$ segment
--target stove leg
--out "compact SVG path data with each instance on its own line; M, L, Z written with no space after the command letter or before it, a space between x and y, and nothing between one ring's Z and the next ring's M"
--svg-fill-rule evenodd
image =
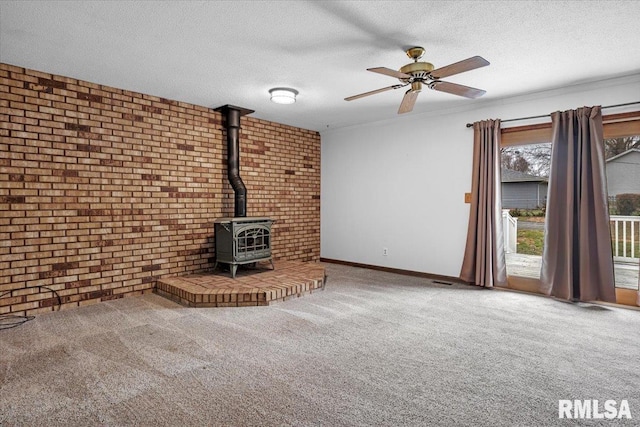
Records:
M239 267L235 264L233 264L229 267L231 267L232 278L235 278L236 276L237 267Z
M274 263L272 259L269 259L269 261L271 265L271 269L274 270L275 270L275 268Z

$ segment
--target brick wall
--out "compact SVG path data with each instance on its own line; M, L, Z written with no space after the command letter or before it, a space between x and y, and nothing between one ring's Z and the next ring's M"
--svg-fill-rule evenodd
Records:
M159 276L188 274L213 267L213 220L218 217L233 216L233 192L226 178L226 138L221 114L207 108L7 65L0 64L0 269L0 313L32 314L64 308L151 291ZM313 261L320 259L320 138L318 133L244 116L241 120L240 145L241 175L248 190L247 216L268 216L275 219L272 242L275 259Z

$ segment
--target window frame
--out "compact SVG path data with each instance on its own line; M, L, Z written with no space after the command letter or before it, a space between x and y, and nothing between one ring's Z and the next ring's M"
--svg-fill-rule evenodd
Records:
M532 144L550 142L552 138L552 131L551 122L547 122L538 124L501 128L501 147ZM640 111L629 112L607 115L603 115L603 135L605 139L623 137L636 135L640 135Z

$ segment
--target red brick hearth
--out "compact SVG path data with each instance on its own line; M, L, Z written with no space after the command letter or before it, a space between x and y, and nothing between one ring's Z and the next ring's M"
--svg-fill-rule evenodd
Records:
M231 278L229 272L218 271L174 277L163 277L159 279L155 290L158 294L190 307L228 307L263 306L278 301L282 301L324 288L325 282L325 268L320 264L313 262L279 261L275 262L275 270L270 270L269 264L260 264L257 270L238 270L235 280Z

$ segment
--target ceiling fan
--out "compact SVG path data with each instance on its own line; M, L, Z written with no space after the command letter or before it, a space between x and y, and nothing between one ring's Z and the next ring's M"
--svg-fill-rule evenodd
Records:
M407 56L415 61L402 67L398 71L384 67L370 68L366 70L398 78L402 83L344 98L347 102L378 93L411 85L410 89L406 91L399 108L398 114L406 113L412 111L419 93L424 85L431 89L473 99L482 96L486 91L440 80L439 79L489 65L488 61L478 55L437 69L430 63L417 61L424 55L424 47L413 47L406 50Z

